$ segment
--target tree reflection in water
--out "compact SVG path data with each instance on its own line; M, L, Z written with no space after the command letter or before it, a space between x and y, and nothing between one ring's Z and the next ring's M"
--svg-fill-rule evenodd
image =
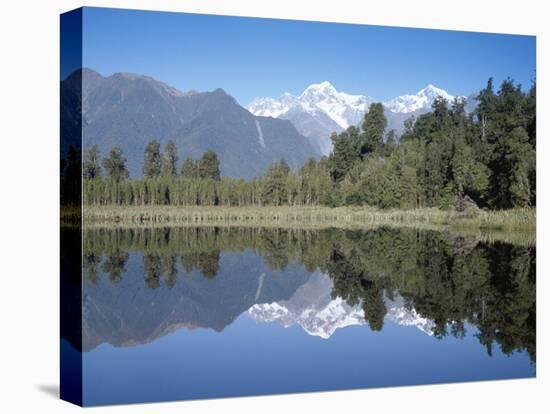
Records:
M119 283L124 276L129 252L142 253L144 283L151 289L172 289L181 277L196 271L212 281L220 269L220 253L251 251L262 257L269 270L283 270L296 261L310 272L319 271L329 275L333 282L332 298L341 297L351 306L360 305L370 328L376 332L383 329L386 312L385 298L403 297L406 307L434 323L433 333L438 339L450 334L461 339L465 334L465 323L471 324L479 330L478 339L491 355L493 345L498 344L504 353L510 354L516 351L527 351L532 361L536 359L536 293L535 276L536 248L529 245L516 245L500 242L487 243L472 237L457 236L450 233L409 229L382 228L370 230L321 229L316 230L239 227L171 227L165 228L101 228L85 230L83 260L85 287L97 284L102 272L109 276L110 283Z

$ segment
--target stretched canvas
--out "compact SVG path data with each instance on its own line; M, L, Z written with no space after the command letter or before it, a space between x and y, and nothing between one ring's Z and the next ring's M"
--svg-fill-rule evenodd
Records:
M61 15L61 399L85 406L354 389L536 377L536 85L535 36L528 36L85 7Z

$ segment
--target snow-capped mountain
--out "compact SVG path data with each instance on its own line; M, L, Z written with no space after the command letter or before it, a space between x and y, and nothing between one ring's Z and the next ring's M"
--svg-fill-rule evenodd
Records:
M271 98L256 98L246 107L252 114L289 120L302 135L306 136L313 145L323 154L327 155L332 150L332 143L329 136L334 132L338 133L352 126L360 126L361 122L371 103L375 102L375 98L365 95L351 95L344 92L337 91L329 81L309 85L298 97L286 92L277 99ZM383 103L388 124L387 130L394 129L399 136L404 130L403 124L406 119L417 116L430 111L433 103L439 95L449 102L453 101L455 97L444 90L430 84L415 94L407 94L399 96Z
M353 95L337 91L330 82L326 81L317 84L313 84L307 87L298 97L286 92L277 99L269 98L256 98L246 107L255 116L266 116L290 120L299 132L306 137L324 154L328 154L333 146L329 137L332 132L340 132L353 125L358 125L362 119L369 106L374 100L368 96L360 95Z
M291 94L283 94L278 100L271 98L257 98L248 105L247 108L249 111L257 116L264 116L276 118L288 111L290 105L284 103L285 96L288 96L294 98Z
M298 96L294 96L289 93L285 93L277 99L269 98L256 98L246 107L249 111L258 116L280 117L295 107L299 107L304 111L310 113L321 111L325 114L343 129L347 129L350 125L357 125L361 120L365 112L373 99L367 96L361 95L352 95L342 92L338 92L330 82L326 81L317 84L313 84L309 86Z
M407 94L399 96L384 103L386 109L392 112L409 114L424 109L430 109L433 102L439 97L445 98L448 102L453 102L454 97L444 90L436 87L430 84L414 95Z
M249 316L258 322L264 323L277 322L286 327L297 325L301 326L307 334L325 339L330 338L337 330L348 326L363 325L367 323L364 317L364 311L360 305L350 306L340 298L332 299L331 295L332 287L332 282L329 276L319 273L312 276L308 282L299 288L289 300L277 302L253 305L248 311ZM386 319L403 326L414 326L427 334L432 336L433 322L422 317L413 310L406 309L403 299L396 296L393 300L385 299L387 310Z

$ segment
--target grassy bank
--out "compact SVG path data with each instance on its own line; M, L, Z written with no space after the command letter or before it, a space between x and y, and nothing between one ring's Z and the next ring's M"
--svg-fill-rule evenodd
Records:
M507 231L535 231L536 215L535 209L521 209L497 211L480 211L476 215L466 216L454 211L445 211L434 208L407 210L385 210L363 207L340 207L336 208L322 207L180 207L164 206L134 206L130 207L116 206L95 206L84 208L84 219L86 223L157 224L207 224L262 225L324 227L373 226L388 225L418 227L428 227L432 226L469 229L487 229Z

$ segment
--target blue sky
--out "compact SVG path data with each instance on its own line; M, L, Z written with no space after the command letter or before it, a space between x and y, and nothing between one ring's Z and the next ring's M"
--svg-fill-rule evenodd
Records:
M497 83L509 76L528 89L535 74L535 37L525 36L398 28L373 26L171 13L92 8L86 8L84 14L84 66L92 68L105 75L123 71L148 75L172 85L183 91L191 89L203 91L221 87L245 106L256 96L278 96L284 92L299 93L310 84L328 80L339 90L355 94L366 94L382 101L406 93L414 93L430 83L457 95L467 95L482 88L491 75Z

